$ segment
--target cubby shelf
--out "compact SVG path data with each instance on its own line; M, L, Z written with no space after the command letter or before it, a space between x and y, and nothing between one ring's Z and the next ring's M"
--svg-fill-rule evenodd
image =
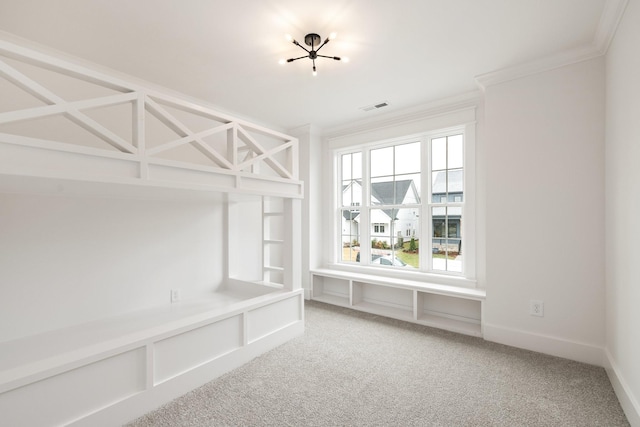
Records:
M311 299L322 302L410 322L473 336L482 336L482 310L486 294L484 290L415 281L326 269L311 270Z

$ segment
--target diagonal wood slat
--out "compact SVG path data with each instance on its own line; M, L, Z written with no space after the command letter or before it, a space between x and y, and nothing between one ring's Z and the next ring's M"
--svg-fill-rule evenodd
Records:
M0 124L12 123L27 120L41 118L64 113L70 110L80 110L94 108L113 106L122 104L136 100L138 96L136 93L120 94L107 96L93 99L62 103L2 113L0 113Z
M282 151L289 150L293 145L292 141L291 142L278 146L266 152L259 154L253 151L249 152L253 155L251 157L247 156L244 162L238 165L238 169L242 169L253 164L263 161L271 166L273 166L268 162L271 161L281 167L281 170L288 176L280 175L287 178L292 177L289 171L282 167L279 163L272 159L270 157Z
M19 166L13 165L11 156L26 164L30 163L28 153L36 153L46 160L29 172L37 175L37 167L49 165L47 172L84 180L95 174L105 180L101 172L82 168L82 159L111 168L114 175L105 179L125 182L132 178L144 182L152 182L165 176L186 180L181 184L215 186L243 191L281 191L269 189L269 182L293 184L285 191L297 197L301 196L301 185L298 179L298 142L296 138L216 111L210 105L164 92L159 88L125 80L66 60L0 40L0 80L5 80L21 90L24 99L39 100L42 104L17 110L0 111L0 126L20 123L55 132L59 124L40 119L60 116L110 145L99 148L80 135L71 135L72 140L55 140L47 137L51 132L45 132L43 139L20 135L20 131L0 133L0 149L10 155L0 159L0 168L5 167L12 171L20 171ZM75 79L78 83L85 82L115 91L101 95L87 95L86 99L76 100L67 99L66 91L49 86L48 76L32 78L17 65L12 64L12 60ZM153 116L174 135L168 137L174 139L149 148L148 121ZM117 121L107 128L90 117L92 111L119 105L131 107L130 116L120 116L121 109L106 117ZM170 150L187 144L193 146L212 163L205 167L197 162L182 161L179 153ZM204 130L195 132L179 113L206 119L210 123ZM123 138L114 132L121 127L126 130L130 125L132 138ZM215 182L218 176L234 176L238 179ZM204 174L189 175L187 171L198 171ZM169 151L162 159L155 155ZM86 85L79 84L78 89L87 89ZM215 133L216 144L210 143ZM253 175L253 179L246 179L248 174Z
M234 126L232 122L228 124L222 125L214 128L201 131L161 145L153 148L146 151L147 155L155 155L161 152L192 142L197 139L199 139L224 131L228 130Z
M103 126L79 111L68 107L63 114L73 122L119 150L128 153L136 153L138 149ZM50 105L60 105L67 104L65 100L60 97L9 65L0 59L0 72L6 79L35 97Z
M178 135L187 139L184 143L188 142L201 152L201 153L221 167L233 170L234 166L225 158L213 149L204 141L164 108L152 99L147 99L146 104L147 110L159 120Z
M293 178L292 174L276 160L271 157L269 157L286 148L290 147L291 142L277 147L275 152L274 150L267 151L245 130L241 127L238 127L238 135L243 142L254 150L259 155L251 161L263 161L282 177L287 178Z

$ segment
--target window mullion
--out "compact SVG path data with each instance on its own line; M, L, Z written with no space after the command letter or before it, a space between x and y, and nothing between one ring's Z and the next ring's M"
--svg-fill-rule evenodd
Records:
M371 258L371 226L370 215L371 203L370 154L370 149L366 148L362 152L362 195L361 212L360 214L362 218L360 230L360 263L363 265L368 265Z
M421 143L421 168L422 172L421 179L421 200L422 204L420 216L420 224L419 249L420 269L423 271L431 271L432 267L431 258L430 254L432 245L431 234L432 223L431 218L431 184L432 177L430 165L430 151L431 149L430 138L423 136Z

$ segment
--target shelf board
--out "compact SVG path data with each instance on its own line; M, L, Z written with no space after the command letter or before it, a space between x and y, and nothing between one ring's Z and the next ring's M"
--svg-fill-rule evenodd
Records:
M409 305L399 304L387 304L383 293L379 294L376 300L367 299L350 305L348 294L339 296L323 293L319 296L312 299L336 305L345 306L361 311L437 328L467 335L482 337L482 328L480 320L472 319L467 320L459 316L432 314L420 311L415 317L414 310L415 298L419 298L421 293L451 297L474 302L481 311L486 294L484 290L429 283L412 280L400 279L326 269L317 269L310 272L315 276L354 282L353 292L356 292L356 284L391 289L395 288L397 292L410 292L415 291L412 296L413 304ZM366 297L362 292L362 288L358 286L359 292L353 297ZM403 294L393 294L397 296ZM379 302L380 297L383 301Z
M402 320L414 321L413 313L412 309L388 306L370 302L366 301L363 301L353 305L353 308L371 313Z
M481 337L482 335L481 325L475 322L458 320L440 316L427 314L421 314L415 322L427 326L429 326L469 335Z
M415 280L411 280L382 276L329 269L315 269L310 272L315 275L350 280L377 285L415 290L429 293L482 301L486 298L486 291L482 289L461 287L450 285L446 285Z
M320 295L312 297L313 300L330 304L340 306L349 307L349 299L347 296L343 296L333 295L324 293Z

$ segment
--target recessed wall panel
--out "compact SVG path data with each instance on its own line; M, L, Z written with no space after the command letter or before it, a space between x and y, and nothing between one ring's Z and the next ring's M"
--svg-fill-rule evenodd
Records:
M248 339L250 343L258 339L276 331L286 326L302 319L300 296L296 296L253 310L248 313Z
M41 426L64 425L139 393L145 389L145 348L138 348L28 385L0 394L0 424L8 426Z
M156 343L154 347L154 382L158 384L230 352L242 346L243 336L242 317L238 315L165 339Z

